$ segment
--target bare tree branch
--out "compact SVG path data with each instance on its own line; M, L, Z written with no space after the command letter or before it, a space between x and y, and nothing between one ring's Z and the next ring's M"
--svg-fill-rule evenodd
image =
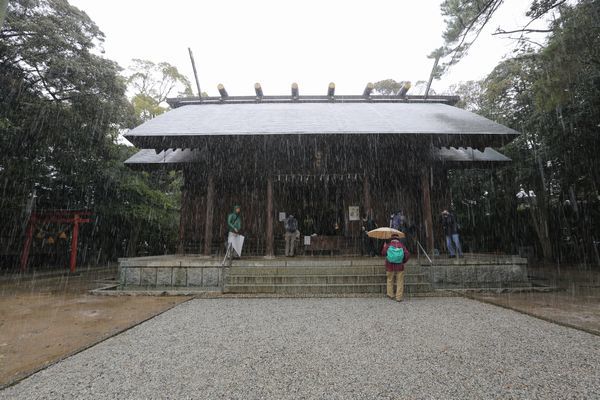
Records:
M506 31L498 28L496 32L492 33L492 35L500 35L516 33L548 33L554 31L551 29L528 29L526 28L513 30L511 31Z
M448 65L452 65L454 63L457 54L465 42L468 35L475 25L479 18L487 12L486 18L479 28L477 33L475 39L477 39L483 29L491 18L492 15L503 2L505 0L489 0L486 4L479 12L470 22L468 26L463 34L460 42L452 51L453 55ZM462 19L461 22L462 25Z

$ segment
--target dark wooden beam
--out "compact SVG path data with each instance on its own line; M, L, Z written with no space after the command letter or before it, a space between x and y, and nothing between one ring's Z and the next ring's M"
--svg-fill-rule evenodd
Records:
M370 183L368 175L365 175L363 179L364 204L364 206L365 214L372 217L373 218L371 206L371 194Z
M420 178L421 180L422 200L423 222L425 228L426 242L426 249L429 254L432 254L434 247L433 220L431 204L430 183L430 168L422 169Z
M348 103L362 103L366 102L383 103L441 103L450 105L454 105L461 99L457 96L431 95L426 98L422 95L407 95L402 98L400 98L395 95L372 95L367 98L361 94L357 95L339 95L332 99L329 95L306 95L290 98L290 95L275 95L263 96L262 102L269 103L288 103L292 102L309 103L327 103L332 101ZM173 109L181 106L199 104L222 104L223 98L219 96L202 97L202 99L195 97L168 98L167 102ZM256 103L256 96L228 96L227 101L234 104Z
M205 232L204 237L204 255L211 255L212 240L213 232L213 228L214 206L215 189L214 178L212 174L209 174L207 182L206 210Z

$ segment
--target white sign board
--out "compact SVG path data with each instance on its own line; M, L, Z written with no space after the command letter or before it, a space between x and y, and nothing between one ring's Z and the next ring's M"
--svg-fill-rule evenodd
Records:
M279 212L279 222L284 222L286 218L286 212Z
M360 219L360 210L359 206L349 206L349 221L359 221Z
M310 246L311 244L311 236L304 236L304 245L306 246Z

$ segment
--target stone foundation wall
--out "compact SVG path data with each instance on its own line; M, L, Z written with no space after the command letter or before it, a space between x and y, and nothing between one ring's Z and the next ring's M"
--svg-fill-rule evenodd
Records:
M219 288L223 286L223 270L218 262L211 261L201 262L190 260L150 261L139 259L127 259L119 261L119 268L120 284L124 287L131 286L154 287L188 287Z
M450 288L495 288L518 287L525 287L531 285L528 278L527 271L527 263L519 260L512 263L486 264L472 265L467 264L451 265L432 265L430 274L433 287L437 289Z
M415 258L410 260L406 267L407 274L416 273L424 275L425 281L436 289L503 288L531 286L527 273L527 260L519 257L502 256L498 257L484 257L461 259L435 259L434 265L424 264L420 266ZM119 260L120 284L121 288L134 287L159 288L196 287L211 290L220 290L226 286L225 270L221 266L220 260L208 257L162 256L164 257L146 257L123 259ZM357 268L362 275L368 269L373 274L384 274L383 259L342 258L336 259L254 260L250 259L244 260L236 267L252 268L253 273L261 273L268 277L275 273L282 276L291 273L295 267L295 274L322 275L348 275L357 274Z

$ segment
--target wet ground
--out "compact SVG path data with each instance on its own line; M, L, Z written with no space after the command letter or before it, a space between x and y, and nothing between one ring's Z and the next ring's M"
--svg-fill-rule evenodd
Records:
M30 278L4 277L0 282L0 387L42 367L122 331L187 299L183 297L109 297L88 295L87 290L105 285L115 274L114 269L88 271L76 276Z
M560 268L551 265L550 267L529 267L529 273L537 283L558 288L558 290L549 293L537 292L511 293L478 293L470 295L470 297L501 306L510 308L534 316L568 326L575 327L600 336L600 270L596 269L573 266L567 266Z
M497 294L481 293L473 295L473 298L482 300L490 303L520 311L540 318L585 330L600 336L600 289L581 289L575 294L567 291L544 293L511 293Z
M302 299L232 299L192 300L48 368L1 392L0 399L62 398L67 399L153 399L176 398L237 399L367 399L430 398L441 399L490 398L600 398L600 338L592 334L561 326L499 307L468 299L454 298L411 298L399 303L384 298Z
M106 296L91 296L86 291L114 282L115 269L98 269L85 272L77 276L45 277L19 279L6 277L0 278L0 386L4 385L126 329L188 299L184 297ZM541 270L532 269L533 274L547 284L561 287L562 291L547 293L527 293L499 294L481 293L474 295L479 299L513 309L551 321L579 328L598 335L600 331L600 273L587 270L546 268Z

